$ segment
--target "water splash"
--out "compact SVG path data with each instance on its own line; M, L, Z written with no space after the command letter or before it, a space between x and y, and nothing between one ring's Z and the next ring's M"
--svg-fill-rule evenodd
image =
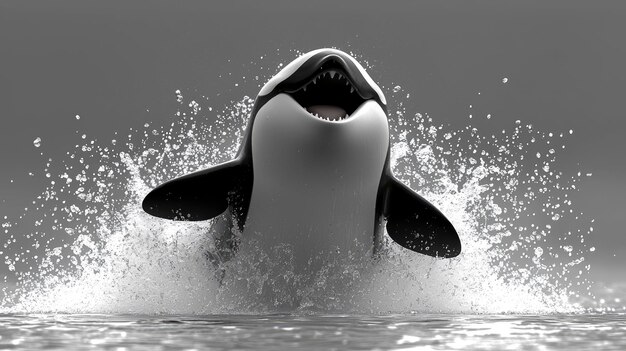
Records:
M592 229L569 198L584 175L568 175L558 171L556 161L567 135L541 132L518 121L500 134L487 136L471 125L456 131L435 123L429 115L405 111L404 103L410 97L397 86L385 92L393 98L389 109L392 143L392 169L395 175L441 209L457 228L465 249L457 259L441 260L408 252L386 239L384 256L374 259L349 253L326 252L319 270L297 275L290 263L294 260L289 247L279 246L268 251L242 252L216 265L211 259L225 216L204 222L173 222L148 216L140 208L141 199L151 188L171 178L232 159L242 139L253 100L246 96L217 113L216 122L206 126L202 113L212 116L213 108L185 98L179 89L174 92L180 108L171 126L131 130L124 141L115 139L108 145L87 140L87 136L53 172L50 159L44 172L50 175L51 183L19 221L6 219L2 226L7 237L2 254L17 283L14 287L5 286L2 309L9 312L228 313L274 312L283 310L363 313L410 312L541 313L578 311L581 307L570 300L589 293L586 235ZM13 230L15 223L34 220L36 230L25 235Z

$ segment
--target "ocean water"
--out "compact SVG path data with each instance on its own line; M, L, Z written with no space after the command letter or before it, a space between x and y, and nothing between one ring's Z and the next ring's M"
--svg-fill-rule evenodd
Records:
M525 315L468 315L446 314L392 315L324 315L302 316L283 314L251 315L211 315L207 316L175 315L160 316L150 315L107 315L63 314L59 315L4 315L0 317L0 348L18 350L48 349L75 350L282 350L290 349L307 350L542 350L624 350L626 346L626 314Z
M458 258L446 260L417 255L387 241L381 257L364 257L348 252L319 252L316 271L295 272L291 248L282 244L264 251L241 253L218 263L209 260L224 217L202 222L173 222L152 217L142 212L140 202L150 189L168 179L232 159L242 138L254 98L243 96L224 106L212 106L208 98L176 89L172 103L179 107L170 125L146 125L118 134L109 141L98 141L79 134L75 147L63 159L49 159L41 168L50 185L19 218L3 218L4 243L0 251L7 271L2 288L0 343L7 349L69 348L78 349L191 349L222 348L283 349L288 348L333 349L623 349L625 327L624 288L602 297L593 292L586 256L596 250L584 240L593 232L593 218L579 211L571 197L591 173L585 170L569 173L559 170L558 159L575 133L566 127L558 131L540 131L518 119L500 133L485 133L471 123L477 118L492 119L491 115L469 117L466 126L457 130L437 123L433 116L404 108L411 95L399 86L380 82L387 95L392 142L391 165L395 175L441 209L458 230L464 250ZM45 140L36 137L32 146L45 157ZM23 233L23 223L34 223L33 230ZM280 66L266 68L265 80ZM283 54L275 62L292 60Z

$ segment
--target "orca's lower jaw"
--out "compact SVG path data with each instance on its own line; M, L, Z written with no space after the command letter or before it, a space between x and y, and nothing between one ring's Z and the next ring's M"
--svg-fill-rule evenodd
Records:
M340 69L332 68L328 69L323 69L313 77L308 80L297 89L293 91L286 92L307 111L312 115L326 121L333 122L339 122L348 119L366 100L359 95L358 90L344 71Z

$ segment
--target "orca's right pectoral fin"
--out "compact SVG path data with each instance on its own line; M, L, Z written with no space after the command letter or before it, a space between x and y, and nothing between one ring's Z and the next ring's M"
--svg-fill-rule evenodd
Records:
M387 221L386 227L389 235L396 243L412 251L435 257L451 258L459 255L461 251L461 242L455 229L448 219L433 205L411 189L396 179L391 177L388 184L385 214Z
M228 207L230 198L238 188L238 184L246 172L238 159L174 179L163 184L152 190L144 199L142 205L144 211L151 215L163 218L176 220L197 221L210 219L224 212Z

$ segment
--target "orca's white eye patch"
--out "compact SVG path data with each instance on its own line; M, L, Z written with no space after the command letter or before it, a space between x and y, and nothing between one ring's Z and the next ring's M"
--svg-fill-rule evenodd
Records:
M372 89L374 89L379 97L380 101L385 105L386 105L386 99L381 89L380 88L373 80L361 65L358 61L351 56L347 55L349 58L359 70L364 79L366 80Z

